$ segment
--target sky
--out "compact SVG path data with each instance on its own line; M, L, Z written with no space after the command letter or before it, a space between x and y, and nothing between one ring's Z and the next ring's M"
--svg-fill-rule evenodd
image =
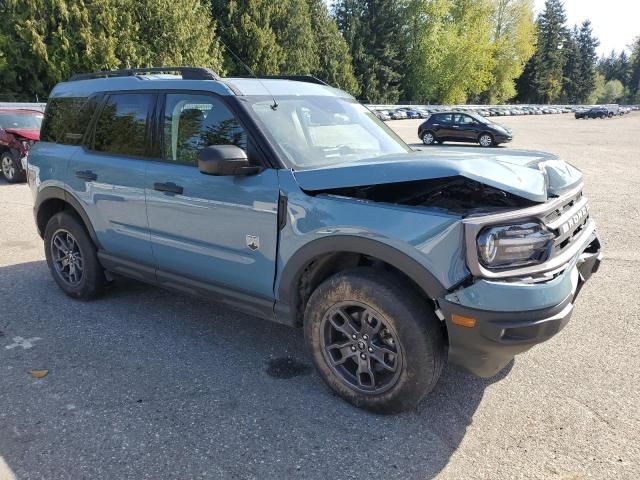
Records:
M574 24L580 24L586 19L591 20L594 34L599 40L598 55L607 55L613 49L619 52L630 44L636 36L640 36L640 0L564 0L563 2L567 16L567 24L571 29ZM534 0L536 14L543 10L545 0Z

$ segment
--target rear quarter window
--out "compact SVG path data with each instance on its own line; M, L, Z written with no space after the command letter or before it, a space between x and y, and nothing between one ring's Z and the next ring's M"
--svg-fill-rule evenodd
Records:
M77 145L81 143L87 128L95 112L97 104L97 97L57 97L49 100L47 104L41 130L41 140L47 142L51 142L70 145Z

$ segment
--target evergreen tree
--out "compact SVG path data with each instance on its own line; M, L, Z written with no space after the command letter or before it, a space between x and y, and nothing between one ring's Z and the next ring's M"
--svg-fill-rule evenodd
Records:
M221 57L213 23L206 7L198 0L94 0L86 3L81 0L10 0L2 4L0 31L2 55L21 59L0 65L0 82L4 90L32 99L36 95L44 99L55 84L66 79L73 73L119 68L182 64L209 66L218 70L221 66Z
M309 5L307 0L279 0L276 2L272 2L275 13L272 17L272 26L279 46L284 54L279 67L279 74L310 74L318 69L318 48L313 34Z
M230 74L247 76L247 72L235 57L234 52L256 75L279 75L281 65L285 62L286 54L278 43L277 36L273 26L277 14L280 9L275 1L267 0L212 0L212 7L213 17L219 20L220 25L219 34L223 44L229 47L224 52L225 67Z
M349 45L354 64L354 70L361 88L361 98L372 103L395 103L401 96L400 82L402 30L402 4L393 0L339 0L334 7L339 28Z
M549 103L557 101L561 93L563 74L563 69L565 61L565 53L562 48L567 36L565 27L566 17L561 0L546 0L544 12L538 17L538 39L537 48L534 58L534 68L533 85L537 100L544 103Z
M632 52L630 58L629 74L628 93L628 101L631 103L640 103L640 36L635 39L635 40L632 46Z
M573 78L573 83L578 86L575 102L583 102L593 90L595 86L595 79L597 55L596 51L599 41L593 36L591 24L590 20L585 20L582 24L578 32L574 34L575 39L577 43L580 58L578 64L579 72L578 76Z
M568 103L582 103L593 89L592 87L583 97L582 64L582 57L579 45L579 30L575 27L567 36L563 47L565 54L565 63L563 69L563 84L561 100ZM593 82L595 86L595 75Z
M622 50L619 55L613 49L607 57L604 56L599 59L596 67L598 72L602 74L607 81L616 79L620 81L623 85L628 86L630 78L629 79L630 69L630 59L626 52Z
M315 76L331 85L355 95L359 95L359 86L353 70L352 58L347 43L340 33L336 23L330 14L324 0L308 0L312 29L318 57L316 68L313 72Z

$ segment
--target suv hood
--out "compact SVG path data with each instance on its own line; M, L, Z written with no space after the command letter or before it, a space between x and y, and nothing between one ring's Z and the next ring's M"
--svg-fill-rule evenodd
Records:
M489 152L471 147L447 148L430 152L419 151L405 154L383 156L365 160L337 164L312 170L294 171L294 177L303 190L311 192L342 188L385 184L461 176L534 202L545 202L550 196L557 196L580 183L583 175L578 169L550 154L536 151L498 150Z

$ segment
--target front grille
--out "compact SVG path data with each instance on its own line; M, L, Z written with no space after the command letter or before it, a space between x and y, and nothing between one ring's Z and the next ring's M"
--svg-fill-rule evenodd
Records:
M552 223L556 220L562 216L562 214L568 210L581 200L583 195L582 190L579 193L572 197L555 209L547 214L543 219L546 224Z
M588 204L581 191L568 199L552 211L544 215L543 220L547 227L554 232L555 236L549 258L552 258L568 248L584 229L589 222L589 211Z

